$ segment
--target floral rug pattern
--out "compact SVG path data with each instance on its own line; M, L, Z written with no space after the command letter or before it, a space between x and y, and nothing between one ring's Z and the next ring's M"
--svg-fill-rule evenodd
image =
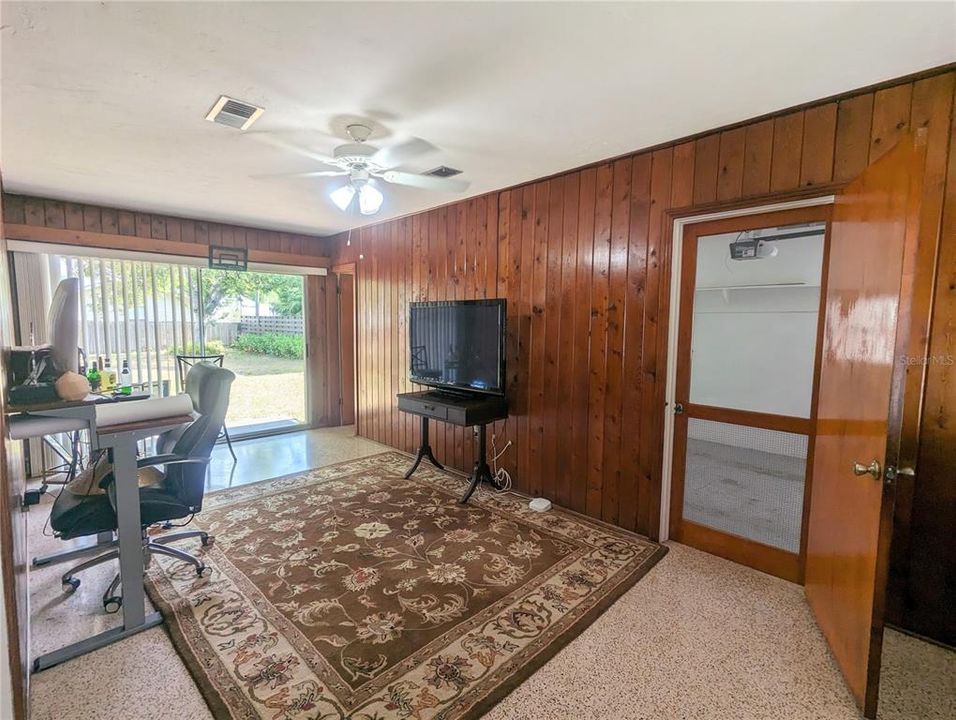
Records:
M639 579L665 552L658 544L560 510L533 514L520 497L480 495L464 506L457 502L463 485L460 476L422 467L411 480L402 478L410 459L397 451L209 495L195 523L217 538L205 552L213 576L198 579L191 567L170 558L156 558L149 572L149 592L162 610L174 642L200 686L216 717L279 720L338 720L443 719L476 717L517 685Z

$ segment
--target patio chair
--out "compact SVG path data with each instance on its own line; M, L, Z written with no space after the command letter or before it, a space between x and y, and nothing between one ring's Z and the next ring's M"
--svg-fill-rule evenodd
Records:
M224 354L198 355L182 355L176 354L177 370L180 386L185 388L185 378L190 368L199 363L207 363L220 367L224 367ZM225 439L228 448L234 462L235 463L237 459L231 443L230 437L224 421L221 431L217 439Z

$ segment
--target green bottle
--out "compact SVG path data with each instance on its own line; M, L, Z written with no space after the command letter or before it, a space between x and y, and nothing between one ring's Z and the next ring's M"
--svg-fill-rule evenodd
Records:
M128 360L123 359L122 368L120 374L120 393L123 395L131 395L132 391L132 379L131 372L128 365Z
M91 390L94 392L98 392L101 384L101 376L97 368L97 362L93 361L87 374L87 378L90 384Z

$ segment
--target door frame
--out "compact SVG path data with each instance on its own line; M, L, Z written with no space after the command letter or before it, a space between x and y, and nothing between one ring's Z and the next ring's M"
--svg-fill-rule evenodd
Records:
M680 321L681 281L684 231L689 226L705 222L757 215L796 209L833 205L837 196L832 194L790 201L736 208L674 218L671 236L670 292L666 362L665 400L663 410L664 443L663 447L659 520L659 541L663 542L670 538L670 514L671 510L675 414L673 410L676 400L677 361L679 356L678 343Z
M357 426L358 414L358 387L359 383L357 353L358 310L357 303L357 266L355 262L336 264L330 271L335 275L338 292L338 329L339 335L340 381L339 396L344 410L345 390L347 379L346 366L351 366L351 397L353 424ZM350 328L344 328L343 323L345 318L341 277L348 274L352 280ZM351 343L343 342L347 334L351 335ZM351 357L347 357L347 349L351 347ZM340 424L345 425L344 420L340 412Z

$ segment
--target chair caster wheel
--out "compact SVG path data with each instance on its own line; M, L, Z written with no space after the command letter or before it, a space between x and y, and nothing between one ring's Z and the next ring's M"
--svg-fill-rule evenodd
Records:
M203 565L196 570L198 577L203 578L209 578L212 574L212 568L208 566Z
M201 543L203 547L207 547L212 546L215 542L215 537L204 534L200 536Z
M114 614L118 612L122 606L122 598L117 596L112 596L104 599L103 604L104 609L107 613Z
M69 579L62 581L62 591L66 594L73 594L79 587L81 582L79 578L69 578Z

